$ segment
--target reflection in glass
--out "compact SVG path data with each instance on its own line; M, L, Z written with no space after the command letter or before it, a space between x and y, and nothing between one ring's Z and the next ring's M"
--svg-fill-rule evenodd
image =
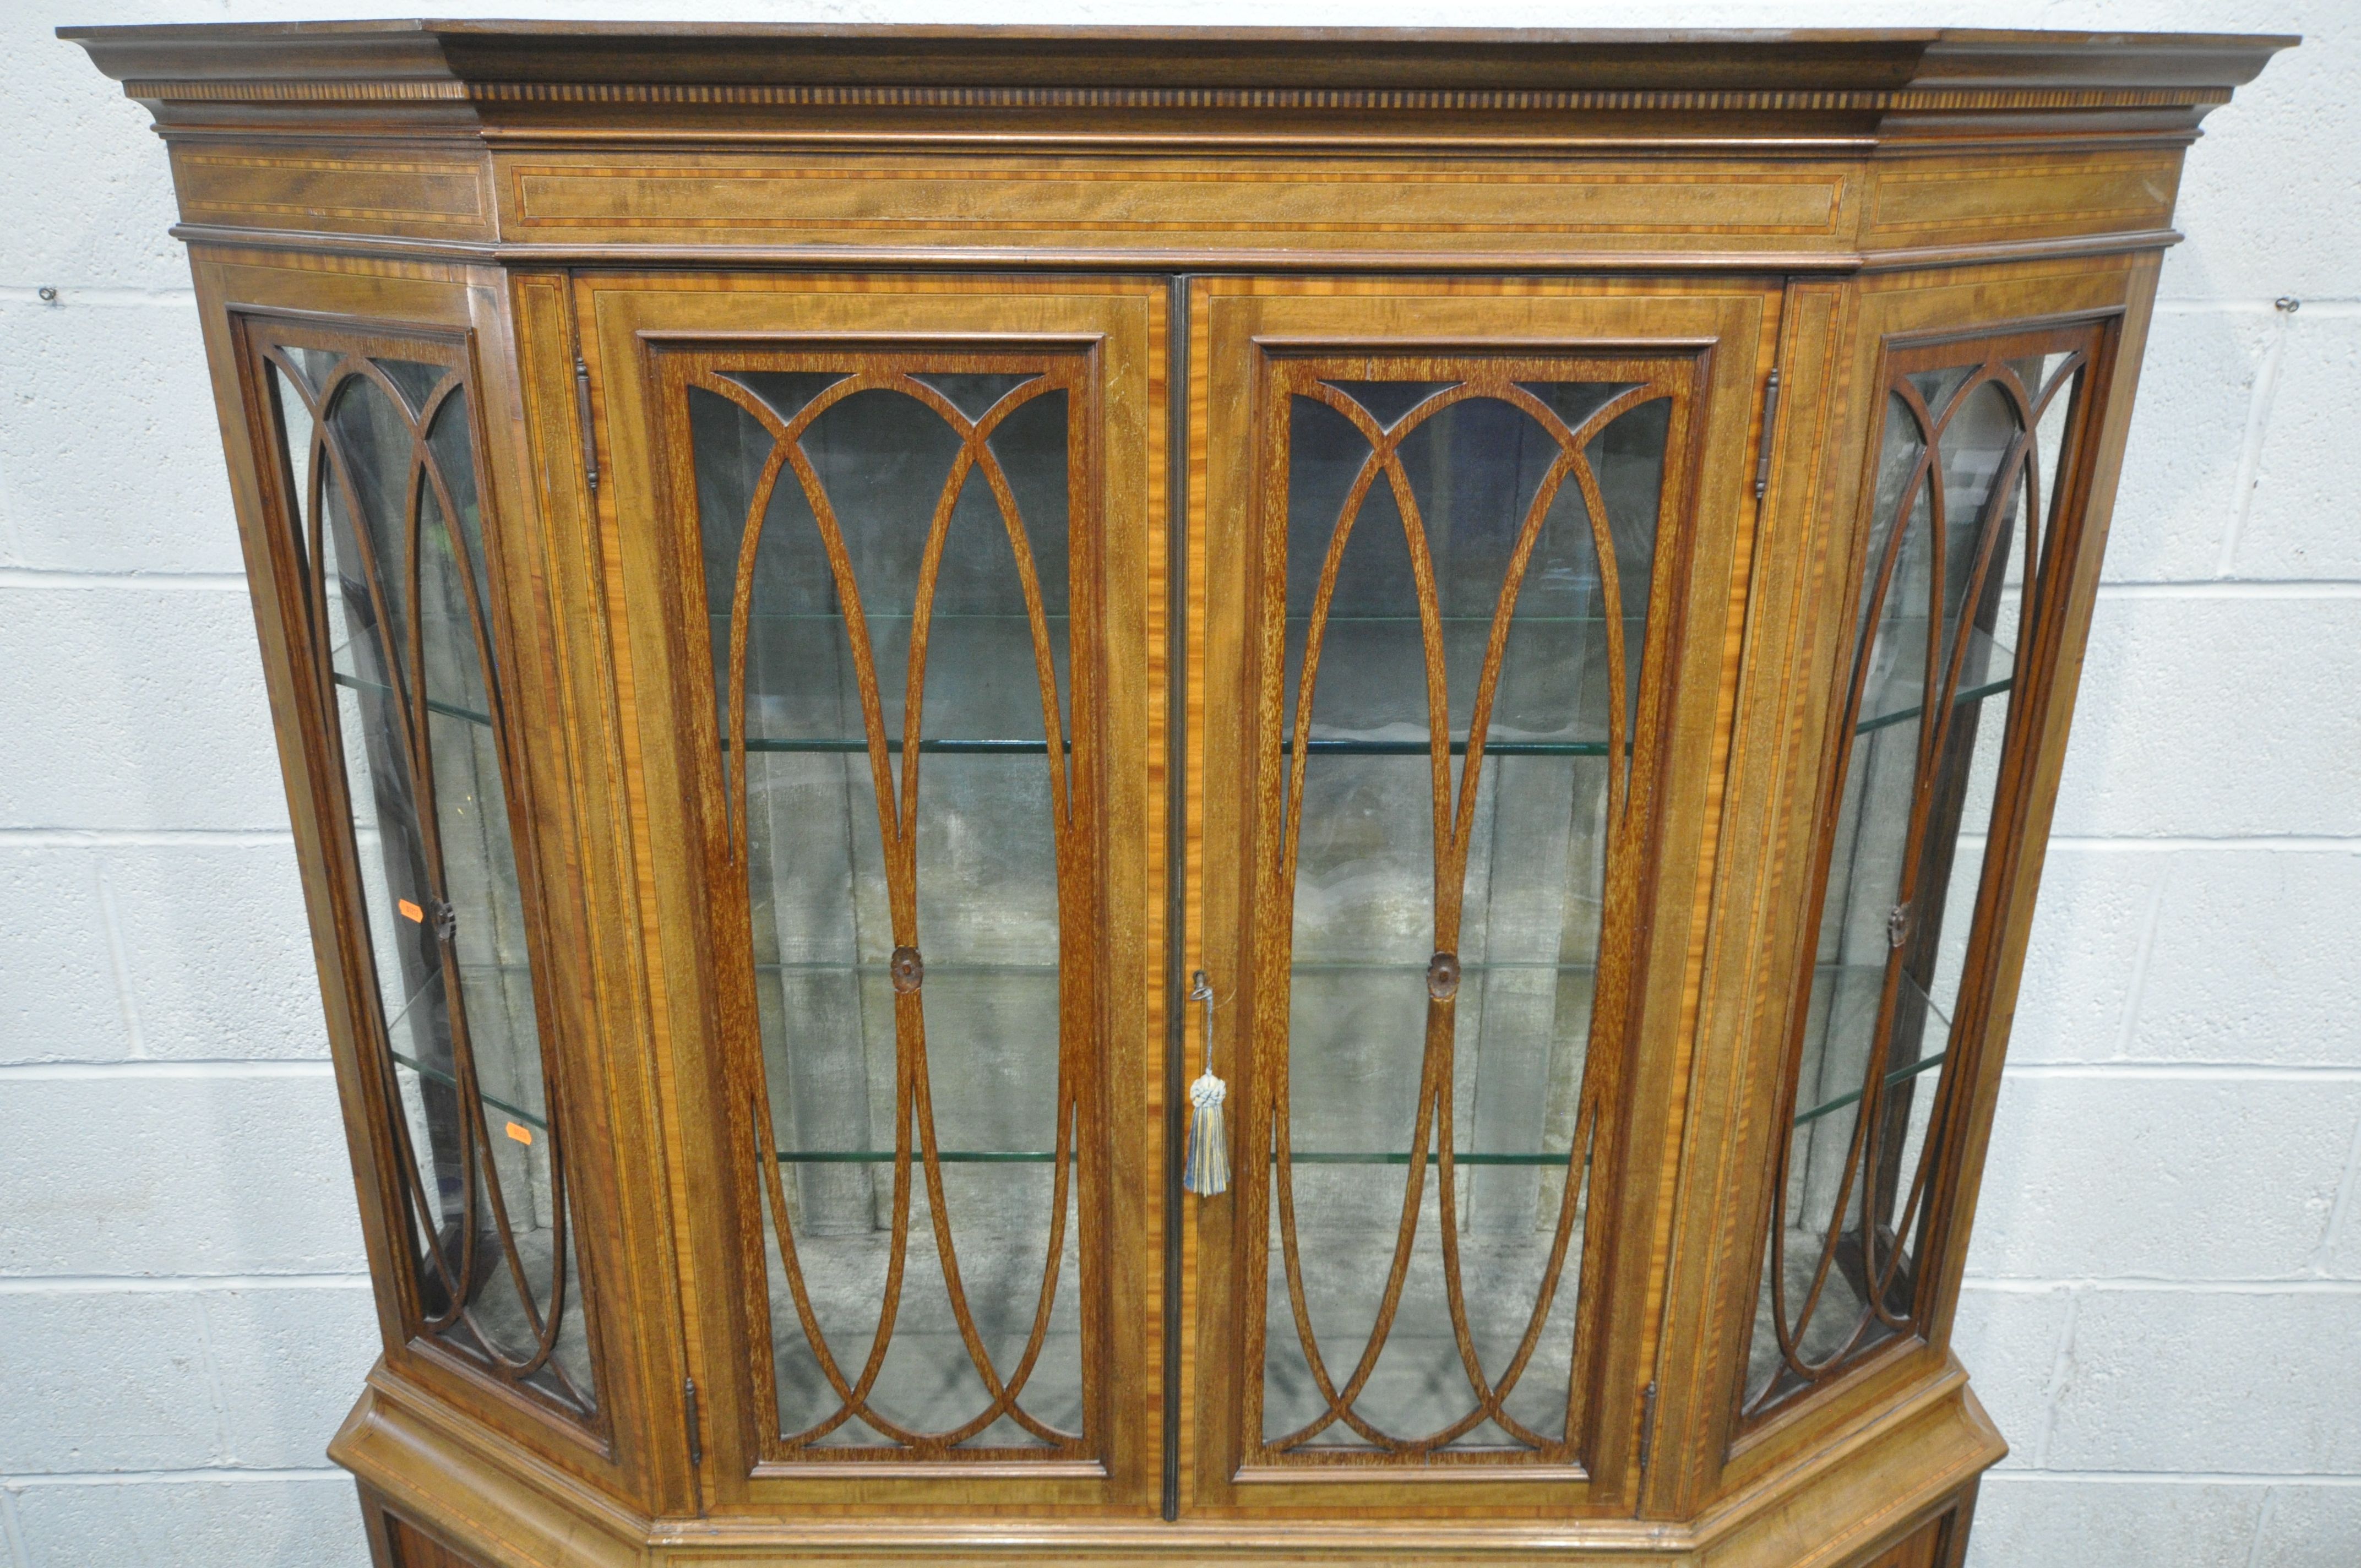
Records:
M2024 675L2021 630L2037 620L2065 433L2083 355L1980 359L1899 375L1888 393L1850 670L1848 749L1803 1027L1796 1088L1750 1358L1747 1409L1763 1410L1836 1372L1861 1352L1913 1328L1917 1304L1916 1256L1933 1193L1951 1079L1946 1066L1982 872L1954 876L1962 856L1981 856L1992 819L2013 690Z
M1261 1435L1270 1450L1568 1452L1587 1168L1599 1091L1588 1051L1610 848L1621 844L1673 394L1645 382L1521 378L1534 367L1484 366L1467 379L1329 379L1311 362L1279 362L1288 396L1285 731L1284 881L1294 901L1285 1080L1261 1085L1270 1120L1269 1250L1261 1371Z
M426 1328L508 1379L581 1412L592 1406L592 1380L581 1315L566 1299L573 1268L563 1161L546 1084L529 968L522 894L502 783L500 674L463 377L445 364L284 343L263 351L280 427L282 477L309 575L305 620L324 685L334 694L333 731L343 751L364 914L386 1035L405 1208L412 1222L416 1288Z
M1069 409L1080 361L933 356L904 365L771 356L758 363L697 361L682 372L699 517L730 849L745 877L764 1100L759 1113L777 1420L787 1447L1044 1457L1077 1450L1082 1429L1078 1121L1087 1034L1061 1014L1085 993L1060 951L1066 900L1081 895L1071 770L1086 759L1071 737Z

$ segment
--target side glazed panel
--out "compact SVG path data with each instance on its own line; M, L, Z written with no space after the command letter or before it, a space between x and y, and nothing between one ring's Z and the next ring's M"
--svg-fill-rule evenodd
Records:
M1838 711L1839 755L1821 817L1820 891L1807 970L1794 996L1784 1120L1742 1410L1756 1419L1828 1382L1880 1344L1924 1333L1940 1270L1925 1246L1954 1171L1975 1064L1960 1058L1982 1034L1983 1000L2001 949L1994 868L2013 856L2031 775L2026 698L2045 691L2066 598L2092 415L2084 389L2105 337L2102 325L2088 324L1896 346L1890 351Z
M291 610L319 732L337 762L317 786L340 805L352 908L346 921L363 967L364 1061L379 1077L409 1271L401 1286L405 1321L474 1367L566 1415L590 1417L596 1398L574 1262L558 1079L550 1069L531 952L532 878L510 828L524 776L504 686L497 586L488 557L467 351L463 341L343 334L255 316L237 319L245 365L271 425L261 444L277 545L294 564L302 598Z

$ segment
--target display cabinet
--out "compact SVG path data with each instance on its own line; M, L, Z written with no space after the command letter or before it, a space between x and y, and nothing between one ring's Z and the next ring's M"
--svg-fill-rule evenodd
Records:
M2004 1453L1949 1339L2141 351L2185 147L2285 38L1924 31L1713 34L1253 32L372 23L71 29L168 140L227 452L385 1345L332 1454L354 1472L382 1568L981 1561L1957 1565L1982 1472Z

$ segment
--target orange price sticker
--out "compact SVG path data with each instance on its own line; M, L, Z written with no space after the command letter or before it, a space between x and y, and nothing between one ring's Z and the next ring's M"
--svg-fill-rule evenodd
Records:
M533 1135L531 1130L517 1122L511 1121L507 1123L505 1128L506 1134L511 1139L528 1146L533 1141Z
M414 923L423 923L423 910L420 905L407 899L400 899L397 904L398 910L405 917Z

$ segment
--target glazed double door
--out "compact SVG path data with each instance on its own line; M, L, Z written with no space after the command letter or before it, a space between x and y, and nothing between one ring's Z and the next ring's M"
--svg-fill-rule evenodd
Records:
M1510 280L584 277L573 288L587 406L595 392L648 839L658 989L672 1023L675 1124L730 1130L676 1153L686 1246L683 1295L709 1508L973 1508L1180 1516L1357 1513L1380 1480L1389 1512L1629 1513L1661 1281L1682 993L1697 933L1737 543L1752 523L1754 424L1777 288ZM1227 1185L1184 1178L1188 1140L1220 1128Z

